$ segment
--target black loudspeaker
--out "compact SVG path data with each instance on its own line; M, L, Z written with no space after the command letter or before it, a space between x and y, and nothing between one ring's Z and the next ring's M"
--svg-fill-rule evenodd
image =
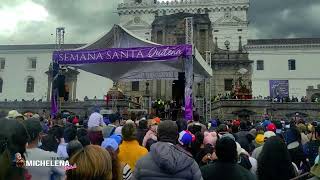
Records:
M65 76L63 75L58 75L56 82L57 80L57 86L59 94L59 97L63 97L64 99L65 95Z

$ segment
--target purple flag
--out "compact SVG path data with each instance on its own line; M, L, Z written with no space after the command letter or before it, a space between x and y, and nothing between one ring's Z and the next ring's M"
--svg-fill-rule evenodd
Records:
M51 114L54 118L57 114L58 112L58 89L54 89L52 90L51 101Z
M193 109L192 94L193 76L193 61L192 57L190 57L185 60L185 81L185 120L190 121L188 120L193 120Z

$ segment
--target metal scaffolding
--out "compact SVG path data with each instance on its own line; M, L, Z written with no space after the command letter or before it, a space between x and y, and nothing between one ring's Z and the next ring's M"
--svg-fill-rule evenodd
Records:
M60 27L56 28L56 38L55 49L58 50L62 50L63 48L64 40L65 28L63 27Z
M205 112L205 116L206 122L210 121L212 117L212 111L211 113L212 107L211 99L212 97L212 93L211 89L212 87L211 80L212 82L211 78L207 78L206 80L205 78L205 105L206 109ZM211 53L210 51L206 51L205 59L209 66L211 67Z

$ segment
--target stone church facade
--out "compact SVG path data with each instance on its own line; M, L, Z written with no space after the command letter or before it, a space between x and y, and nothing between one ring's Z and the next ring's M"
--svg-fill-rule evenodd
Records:
M164 3L151 0L133 1L127 0L118 6L118 13L120 17L120 24L142 38L161 44L170 45L181 44L185 44L185 27L184 18L193 16L194 44L197 48L205 60L207 51L211 53L211 62L213 70L213 78L211 78L211 91L212 96L229 94L236 84L237 80L241 77L248 88L251 88L251 73L252 75L251 64L253 62L248 59L248 53L244 51L242 47L247 42L247 31L248 27L246 11L250 3L246 0L237 0L237 2L226 0L214 0L198 1L194 0L188 1L178 1ZM121 87L127 95L135 98L150 95L153 99L160 98L168 100L172 99L173 92L172 91L173 81L165 80L152 80L154 81L142 82L122 83ZM204 96L205 86L204 82L194 84L194 96ZM241 74L241 70L246 72Z

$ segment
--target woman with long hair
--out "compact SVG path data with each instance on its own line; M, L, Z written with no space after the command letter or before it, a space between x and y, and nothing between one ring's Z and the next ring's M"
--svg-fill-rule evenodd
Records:
M258 159L258 164L257 175L259 180L268 180L275 179L288 180L295 177L297 175L296 172L295 168L291 160L290 155L287 149L286 143L278 137L274 136L275 137L270 137L265 143L263 147L262 151Z
M112 160L108 151L99 146L95 145L88 145L81 150L74 154L69 160L70 164L76 166L76 168L68 170L67 170L66 174L67 176L67 180L77 180L81 179L90 180L111 180L112 178Z
M13 119L0 119L0 164L0 180L11 180L9 179L19 180L30 179L30 175L25 168L25 159L24 155L26 151L26 146L29 136L26 129L23 124Z

